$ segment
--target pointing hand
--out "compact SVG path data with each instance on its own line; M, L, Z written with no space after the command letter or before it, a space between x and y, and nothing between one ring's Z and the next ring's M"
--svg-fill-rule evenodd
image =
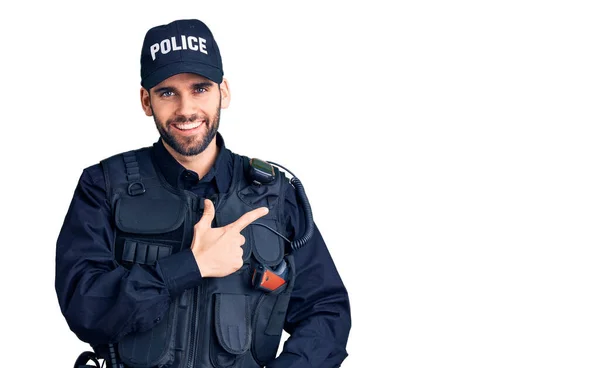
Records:
M222 227L212 228L211 224L215 215L215 209L213 203L209 200L205 198L204 205L204 212L202 217L198 223L194 226L194 234L191 246L191 249L203 277L224 277L238 270L243 264L243 250L241 246L245 243L245 238L240 232L251 223L268 213L268 208L264 207L255 209L246 213L233 223Z

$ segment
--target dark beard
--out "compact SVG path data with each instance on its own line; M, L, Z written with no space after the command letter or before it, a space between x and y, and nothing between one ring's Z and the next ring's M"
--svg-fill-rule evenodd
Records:
M219 102L219 105L212 120L207 117L206 120L207 132L201 140L200 142L195 142L198 137L183 137L183 142L177 140L175 136L169 133L163 126L169 127L174 123L179 123L194 122L198 120L196 113L188 118L183 116L179 116L173 119L169 120L163 125L156 117L154 113L152 114L155 122L156 127L163 141L178 153L184 156L192 156L200 154L205 150L216 135L219 127L220 119L220 113L221 105Z

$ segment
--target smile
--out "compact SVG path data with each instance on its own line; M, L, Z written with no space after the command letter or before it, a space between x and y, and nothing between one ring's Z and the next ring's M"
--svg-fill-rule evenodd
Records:
M203 123L204 125L204 121L200 121L202 122L187 123L179 124L173 124L173 126L179 130L184 131L190 131L196 129L202 125Z

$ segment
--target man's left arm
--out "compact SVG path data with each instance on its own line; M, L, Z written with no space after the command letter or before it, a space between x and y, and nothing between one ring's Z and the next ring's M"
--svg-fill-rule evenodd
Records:
M270 368L304 368L311 367L328 368L339 367L347 355L346 346L351 325L350 308L348 294L320 232L315 224L313 235L306 245L293 253L296 267L296 279L286 316L285 329L291 336L286 342L283 350L279 357L266 367ZM295 193L291 188L286 196L286 213L290 214L289 223L295 237L303 236L306 227L303 208L296 202Z

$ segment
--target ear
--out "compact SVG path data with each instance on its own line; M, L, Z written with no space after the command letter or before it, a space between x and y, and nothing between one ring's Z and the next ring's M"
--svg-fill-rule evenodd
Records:
M149 91L148 91L142 87L140 90L140 94L141 104L144 111L147 116L152 116L152 110L150 102L150 98Z
M220 87L221 93L221 108L223 109L228 107L229 105L231 96L229 87L227 79L223 78L223 80L219 87Z

